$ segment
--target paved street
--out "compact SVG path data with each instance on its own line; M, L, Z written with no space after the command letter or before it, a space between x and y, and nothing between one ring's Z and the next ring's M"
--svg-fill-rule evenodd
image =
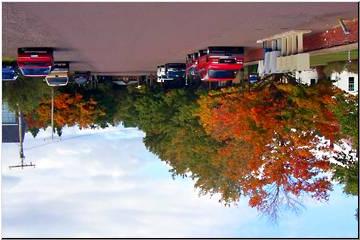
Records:
M242 45L248 47L257 47L256 40L277 33L293 29L309 29L315 32L326 29L337 24L337 17L351 19L357 15L357 3L225 3L75 3L3 3L3 56L16 56L17 47L49 46L59 48L55 56L55 60L68 60L73 61L73 70L86 70L102 72L117 72L150 71L155 70L156 66L165 62L182 61L187 53L211 45Z

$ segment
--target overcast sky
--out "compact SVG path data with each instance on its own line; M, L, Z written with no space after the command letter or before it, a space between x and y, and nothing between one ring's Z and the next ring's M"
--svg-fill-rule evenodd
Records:
M308 200L304 203L306 208L299 216L289 212L284 213L277 225L271 223L247 205L247 200L243 199L237 207L225 207L219 203L217 197L199 196L191 179L172 178L167 165L146 149L142 141L144 133L134 128L124 128L120 126L99 130L79 130L75 127L64 128L62 140L50 141L50 131L41 131L35 139L28 132L25 137L24 150L26 161L36 163L36 168L9 170L8 166L19 163L18 144L2 144L2 237L9 237L357 237L357 222L354 216L358 198L343 195L340 186L335 188L328 203L316 203Z

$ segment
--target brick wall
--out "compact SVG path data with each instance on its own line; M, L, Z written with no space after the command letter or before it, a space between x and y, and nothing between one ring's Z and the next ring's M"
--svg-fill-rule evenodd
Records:
M345 35L340 25L329 29L323 32L311 34L305 34L303 41L304 48L304 52L312 51L314 50L333 47L341 45L349 44L358 42L358 18L349 21L345 21L345 24L350 32L350 35ZM245 49L244 62L250 62L264 59L264 50L261 48L254 48L252 49Z
M245 49L244 58L244 62L250 62L254 61L261 60L264 58L264 52L263 48L258 48L254 49Z
M354 20L344 22L350 32L350 35L345 35L340 25L335 27L319 33L309 34L304 35L303 43L304 45L304 52L311 51L319 49L328 48L336 46L348 44L358 42L358 19L352 19Z

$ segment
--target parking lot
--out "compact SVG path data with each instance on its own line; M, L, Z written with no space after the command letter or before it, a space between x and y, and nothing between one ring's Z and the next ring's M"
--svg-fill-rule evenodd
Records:
M3 3L3 56L15 57L18 47L55 47L55 61L71 61L71 70L88 70L94 72L122 72L155 71L157 65L174 61L184 61L186 54L210 45L238 45L246 47L259 47L255 40L277 33L293 29L309 29L314 32L326 29L337 24L336 17L351 18L357 15L357 3L351 3L258 3L225 3L102 3Z

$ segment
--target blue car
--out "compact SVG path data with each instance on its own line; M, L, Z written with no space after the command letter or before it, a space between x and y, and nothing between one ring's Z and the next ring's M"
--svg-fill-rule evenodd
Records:
M9 66L3 65L2 70L2 80L5 81L12 81L17 79L18 77L17 71L16 70L14 66Z
M172 80L185 79L185 75L186 65L185 63L169 63L165 64L165 71L166 79L164 80Z
M249 81L250 84L255 83L258 81L258 74L254 73L250 74L249 75L249 79L248 77Z

